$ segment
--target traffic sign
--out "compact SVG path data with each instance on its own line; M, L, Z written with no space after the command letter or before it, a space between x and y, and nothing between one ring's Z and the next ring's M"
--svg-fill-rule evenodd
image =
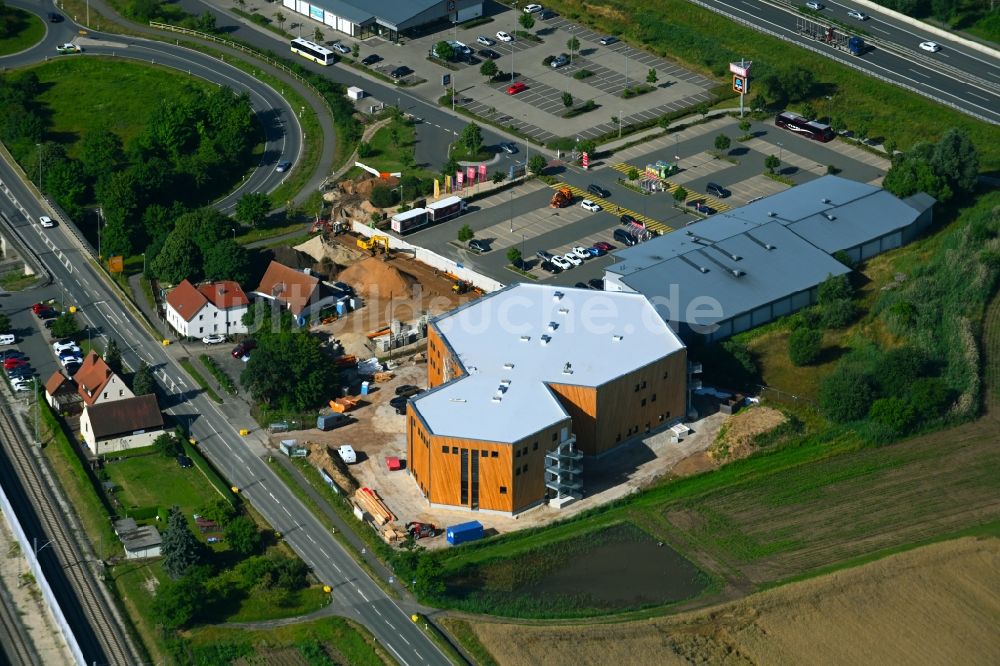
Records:
M589 156L588 152L583 152L582 155L582 166L585 170L589 168Z
M734 75L733 80L733 88L734 92L743 95L748 92L748 84L746 78Z
M743 78L747 78L753 61L742 61L739 63L730 63L730 72Z
M451 81L451 75L449 74L443 74L442 77L442 86L446 87L450 85Z

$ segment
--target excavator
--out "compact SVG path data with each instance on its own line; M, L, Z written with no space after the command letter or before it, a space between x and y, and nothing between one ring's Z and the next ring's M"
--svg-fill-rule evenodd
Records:
M361 238L356 241L357 246L362 249L369 251L374 257L380 246L384 253L389 254L389 238L385 236L376 235L369 238Z

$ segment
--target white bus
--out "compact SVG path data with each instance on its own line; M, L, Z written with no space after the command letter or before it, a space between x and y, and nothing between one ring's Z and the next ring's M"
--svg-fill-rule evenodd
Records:
M334 64L335 60L335 55L332 51L312 42L299 38L291 40L291 51L317 63L325 66Z

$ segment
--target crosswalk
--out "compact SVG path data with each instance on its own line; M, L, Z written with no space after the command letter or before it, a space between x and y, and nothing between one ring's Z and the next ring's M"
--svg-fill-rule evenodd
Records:
M629 209L622 207L568 183L557 182L549 186L555 189L567 188L577 197L588 199L597 203L607 212L618 215L628 214L644 224L647 230L658 232L662 234L669 233L675 229L659 221Z
M685 198L685 202L696 199L704 201L709 206L719 212L728 211L731 207L717 199L704 195L685 190L689 193ZM636 169L641 175L644 171L644 168L622 162L611 165L611 168L623 174L628 174L631 170ZM667 191L672 195L681 185L665 180L663 182Z

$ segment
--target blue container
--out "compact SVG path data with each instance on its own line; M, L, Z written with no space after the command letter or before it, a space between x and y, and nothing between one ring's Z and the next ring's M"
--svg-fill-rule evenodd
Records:
M336 304L336 311L338 316L343 316L346 311L346 301L338 301Z
M361 392L360 390L361 395L368 395L369 393L369 383L368 381L364 381L361 385Z
M446 537L449 544L454 545L458 545L462 543L474 541L480 539L484 536L484 529L481 523L477 521L472 521L452 526L446 529Z

